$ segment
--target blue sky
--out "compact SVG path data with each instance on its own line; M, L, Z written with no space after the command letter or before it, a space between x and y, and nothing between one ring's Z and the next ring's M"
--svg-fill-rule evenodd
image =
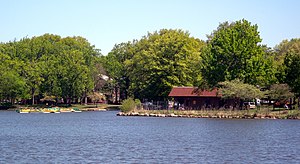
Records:
M191 36L206 40L206 35L209 34L218 27L219 23L226 21L236 21L244 18L252 23L258 25L263 44L273 47L284 39L300 38L300 1L296 0L0 0L0 14L1 22L0 29L1 33L0 42L6 42L16 39L18 40L24 37L38 36L47 33L57 34L63 37L70 36L81 36L87 38L91 44L95 45L105 55L118 43L130 41L134 39L139 39L146 34L163 28L170 29L182 29L190 32Z

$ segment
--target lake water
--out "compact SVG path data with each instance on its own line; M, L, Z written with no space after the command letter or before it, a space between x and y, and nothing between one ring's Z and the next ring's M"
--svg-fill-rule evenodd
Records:
M48 114L39 113L21 114L11 111L0 111L0 163L300 163L300 120L257 120L235 119L213 119L169 118L131 117L120 117L116 116L116 112L94 112L72 113Z

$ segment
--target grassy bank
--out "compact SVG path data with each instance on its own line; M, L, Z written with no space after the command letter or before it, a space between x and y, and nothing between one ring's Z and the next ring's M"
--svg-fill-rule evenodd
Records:
M236 118L257 119L262 118L283 119L300 119L300 111L298 110L279 110L275 111L267 109L262 109L260 110L136 110L131 112L125 113L119 113L119 115L130 116L143 116L164 117L179 117L200 118Z

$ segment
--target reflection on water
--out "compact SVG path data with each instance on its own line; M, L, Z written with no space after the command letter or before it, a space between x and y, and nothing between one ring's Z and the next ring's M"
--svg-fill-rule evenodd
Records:
M19 114L15 112L4 111L0 111L0 151L0 163L94 163L175 163L287 163L300 163L300 120L246 120L210 119L166 118L128 117L117 117L115 112L94 112L72 113L50 114L35 113L29 114Z

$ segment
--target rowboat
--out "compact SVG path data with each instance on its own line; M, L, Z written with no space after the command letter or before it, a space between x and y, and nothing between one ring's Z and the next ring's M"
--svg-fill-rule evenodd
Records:
M19 109L15 111L18 113L30 113L30 109L25 108L23 109Z

